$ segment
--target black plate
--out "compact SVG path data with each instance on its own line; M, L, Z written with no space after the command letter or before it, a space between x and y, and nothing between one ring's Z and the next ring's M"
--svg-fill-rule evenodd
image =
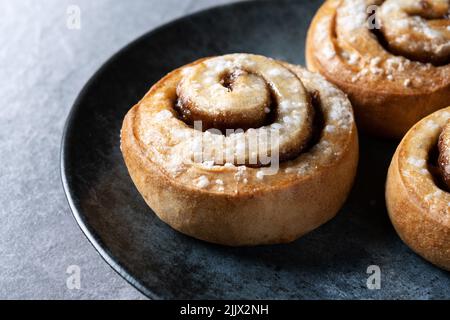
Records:
M71 208L80 227L104 259L122 276L146 295L153 298L274 298L278 299L303 298L450 298L450 275L423 260L406 247L396 235L388 219L384 202L384 184L388 165L396 143L361 137L361 157L358 178L348 202L335 219L292 244L251 248L230 248L204 243L178 233L157 219L136 190L126 170L119 147L119 133L124 115L146 92L151 85L171 70L201 57L236 52L258 53L300 64L304 63L304 48L305 36L310 20L321 1L262 1L247 2L211 9L175 21L145 35L129 45L109 60L92 78L79 95L70 114L63 139L61 160L63 184ZM371 264L381 267L381 290L369 290L366 285L367 269Z

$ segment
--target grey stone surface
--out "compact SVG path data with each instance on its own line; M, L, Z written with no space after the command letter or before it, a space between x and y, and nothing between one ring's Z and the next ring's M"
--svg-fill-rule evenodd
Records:
M0 110L0 299L143 299L144 297L117 274L102 260L82 234L71 215L62 190L59 171L59 155L61 136L66 117L75 98L82 87L99 66L118 50L136 37L161 24L188 13L232 0L138 0L130 1L98 0L40 0L0 0L0 95L2 103ZM81 290L69 290L66 284L67 268L72 265L80 266L81 273ZM73 30L67 27L68 14L67 9L71 4L80 8L81 28Z

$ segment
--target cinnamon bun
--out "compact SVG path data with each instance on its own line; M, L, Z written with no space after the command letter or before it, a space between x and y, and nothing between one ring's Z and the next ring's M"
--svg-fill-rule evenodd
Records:
M450 144L450 107L440 110L430 115L419 122L407 133L398 147L393 158L389 169L386 187L386 198L389 215L396 230L403 241L417 253L434 264L450 271L450 189L449 182L450 168L449 164Z
M391 138L401 138L413 124L434 111L447 106L450 99L450 22L449 18L450 0L327 0L317 13L308 32L306 54L307 65L310 70L318 72L347 93L354 109L357 122L360 129L374 135Z
M344 94L321 77L302 68L261 56L248 54L232 54L202 59L171 72L152 87L142 100L129 111L124 120L121 135L121 146L126 165L137 188L147 203L161 219L180 232L210 242L234 246L267 244L289 242L314 229L332 218L343 204L352 186L358 161L358 141L351 105Z

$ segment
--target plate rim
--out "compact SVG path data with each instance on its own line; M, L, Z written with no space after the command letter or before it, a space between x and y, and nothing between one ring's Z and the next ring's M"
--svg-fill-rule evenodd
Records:
M147 37L162 31L184 20L188 20L204 14L229 8L230 7L254 5L259 2L271 2L268 0L245 0L210 7L184 15L157 26L144 33L126 44L110 56L106 61L101 64L82 87L71 106L64 124L60 145L59 162L60 160L60 176L64 193L72 215L83 234L88 241L94 248L103 260L118 274L141 293L148 298L154 300L159 300L166 299L162 295L157 293L157 289L145 285L139 280L124 266L119 261L112 253L108 252L107 247L102 241L100 237L93 229L86 220L81 208L78 207L74 198L73 191L70 186L69 177L67 170L66 163L69 144L67 140L68 136L72 129L75 115L80 108L82 104L81 102L94 81L98 78L100 74L119 58L123 54L130 48Z

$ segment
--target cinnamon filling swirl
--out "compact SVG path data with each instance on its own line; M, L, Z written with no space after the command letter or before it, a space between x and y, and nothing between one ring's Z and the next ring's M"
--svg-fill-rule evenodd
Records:
M438 160L438 166L439 172L441 179L445 185L446 191L450 192L450 121L448 121L439 137L438 146L439 155Z
M242 183L251 189L265 186L270 181L289 180L291 175L308 173L337 162L346 150L342 147L355 132L351 106L345 95L318 75L291 64L252 54L231 54L223 56L203 59L174 71L159 81L130 113L129 118L133 120L134 135L150 161L155 163L171 177L181 182L220 192L236 192L236 182ZM218 184L210 183L217 180L222 183Z
M310 231L332 218L343 204L350 190L356 173L358 158L358 138L351 105L344 93L318 75L299 66L253 54L231 54L223 56L202 59L173 71L153 85L148 94L127 113L121 130L121 147L128 170L136 186L146 201L159 217L177 230L203 240L228 245L248 245L289 242Z
M450 8L450 2L447 0L385 0L376 14L381 26L381 31L377 34L382 36L384 41L381 42L387 49L396 54L401 55L411 60L438 65L442 65L447 64L450 60L450 22L449 18Z
M397 148L390 165L386 183L386 203L390 219L401 239L418 254L439 267L450 270L450 194L448 190L448 169L450 106L437 111L419 121L404 137Z
M354 108L357 120L361 129L371 134L391 138L400 138L419 120L435 111L448 105L450 94L450 21L448 15L450 4L448 0L327 0L319 10L313 20L308 33L306 56L307 64L309 69L320 73L348 94Z

